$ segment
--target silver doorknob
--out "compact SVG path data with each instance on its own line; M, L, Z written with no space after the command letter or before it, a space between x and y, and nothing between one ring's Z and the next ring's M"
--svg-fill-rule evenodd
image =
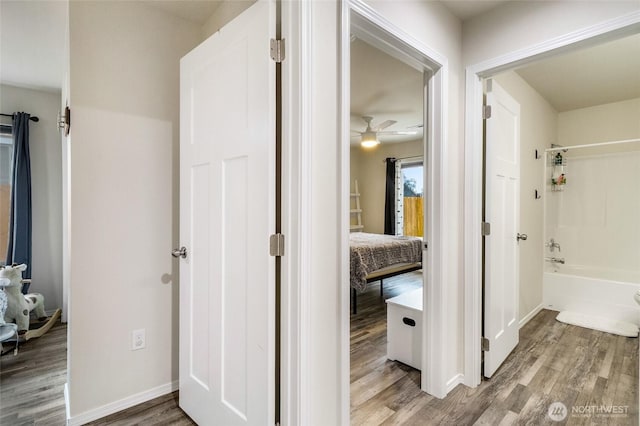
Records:
M171 253L173 257L177 258L179 257L186 258L187 256L187 250L184 246L178 249L173 249Z
M517 239L518 241L521 240L527 240L528 237L527 234L522 234L518 233L517 235Z

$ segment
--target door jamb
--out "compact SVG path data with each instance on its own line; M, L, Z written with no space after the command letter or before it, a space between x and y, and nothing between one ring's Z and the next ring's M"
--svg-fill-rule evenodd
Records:
M344 0L342 4L340 20L340 94L339 103L341 136L338 199L340 209L339 250L341 270L340 291L341 324L340 351L341 377L341 417L344 424L349 424L349 319L350 294L349 275L349 200L350 184L349 180L350 136L350 37L352 31L366 41L373 42L380 49L425 73L425 79L430 77L425 88L425 162L429 165L426 191L427 205L427 224L426 235L430 235L429 249L424 251L427 280L425 284L423 318L422 378L421 389L441 399L447 394L446 362L453 354L447 354L446 336L455 330L448 330L447 309L446 263L447 243L443 235L447 225L446 203L443 177L446 173L446 133L448 64L447 58L410 36L390 22L361 0Z
M464 370L464 384L471 387L477 387L481 381L481 324L482 300L481 296L482 274L482 244L481 227L483 199L482 194L483 153L482 118L483 91L482 86L483 79L504 71L530 63L534 61L631 35L640 33L640 10L561 36L553 38L541 43L466 67L465 142L464 245L465 270L464 275L464 310L466 314L464 321L464 345L465 349Z

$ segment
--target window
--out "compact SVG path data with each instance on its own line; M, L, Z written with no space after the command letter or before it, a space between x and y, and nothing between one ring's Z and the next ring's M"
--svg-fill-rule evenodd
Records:
M403 235L423 237L424 231L424 202L423 191L424 173L422 160L418 162L411 162L403 163L401 167L403 186Z
M0 128L0 264L4 264L6 260L6 252L8 244L8 230L10 218L10 205L12 174L12 166L13 144L11 126L1 125Z

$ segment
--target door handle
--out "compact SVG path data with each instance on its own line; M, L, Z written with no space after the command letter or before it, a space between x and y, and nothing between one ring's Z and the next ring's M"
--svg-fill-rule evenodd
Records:
M517 241L524 240L522 241L526 241L528 237L527 234L522 234L518 233L517 236Z
M171 253L173 257L177 258L179 257L186 258L187 256L187 250L184 246L178 249L173 249Z

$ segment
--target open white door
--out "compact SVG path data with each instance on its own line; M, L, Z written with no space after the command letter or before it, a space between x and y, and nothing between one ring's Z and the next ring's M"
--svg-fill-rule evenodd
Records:
M183 58L181 62L180 219L180 237L187 254L180 262L180 407L200 425L274 424L275 378L275 310L274 306L275 262L269 255L269 237L275 230L275 64L269 56L270 40L275 34L275 8L272 1L259 1Z
M520 173L520 105L493 80L487 80L487 105L490 106L491 116L486 121L486 180L485 221L490 223L490 235L485 238L485 286L484 309L484 336L489 342L489 350L484 352L484 376L491 377L518 343L519 322L518 317L519 269L518 248Z

